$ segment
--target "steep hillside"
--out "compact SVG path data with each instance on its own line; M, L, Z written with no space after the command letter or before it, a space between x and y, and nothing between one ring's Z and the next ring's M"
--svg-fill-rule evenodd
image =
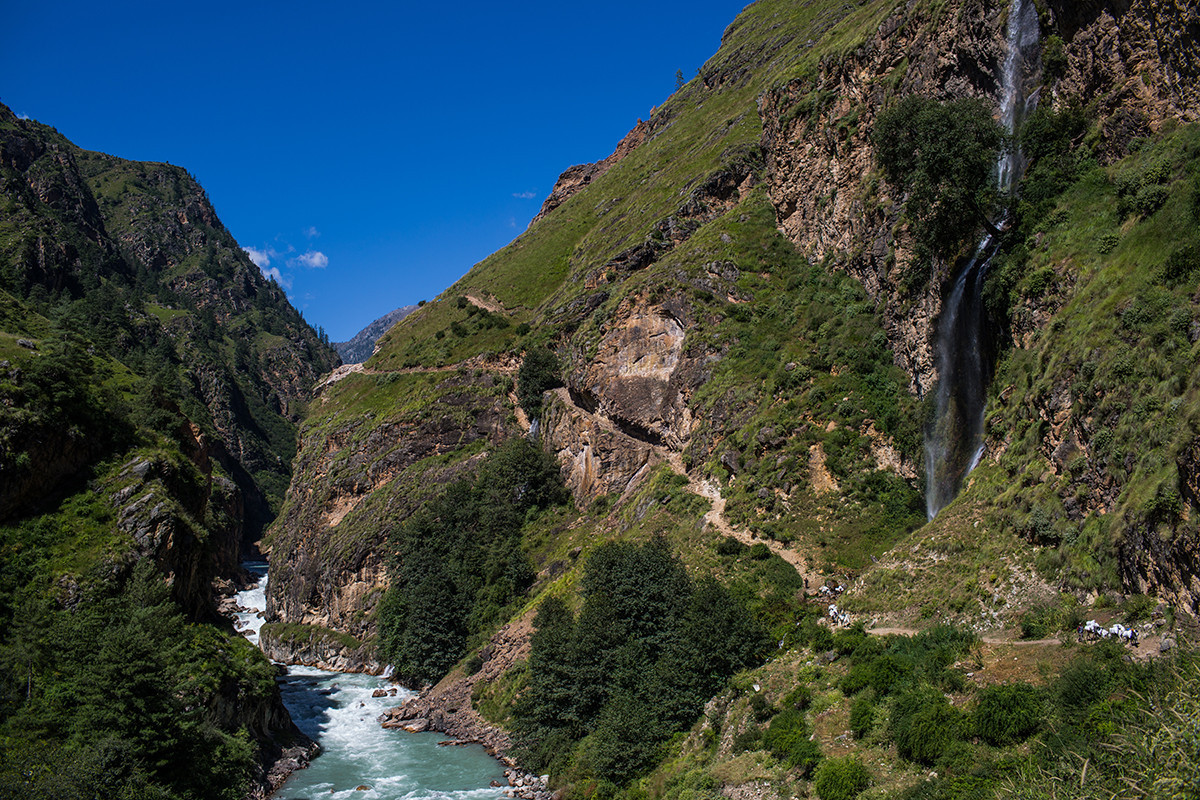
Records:
M47 126L18 118L0 105L0 574L0 613L5 668L0 714L5 743L0 782L25 796L74 796L108 780L117 792L163 791L165 796L227 797L270 788L267 769L285 747L306 747L280 703L269 662L217 617L216 602L240 575L239 563L277 511L290 476L297 425L316 377L336 364L336 356L302 320L276 285L267 282L220 223L200 186L180 167L127 161L81 150Z
M821 754L870 759L886 793L958 797L964 780L995 789L1016 775L1020 743L1037 734L1049 755L1021 767L1034 783L1115 743L1104 737L1139 718L1118 687L1168 687L1164 673L1121 666L1120 649L1062 654L1052 636L1092 617L1133 619L1156 638L1197 611L1197 274L1197 11L1178 3L1037 3L1020 83L1038 103L1014 135L1029 163L1013 203L991 186L953 187L947 174L924 174L934 193L889 169L879 132L894 109L914 109L915 143L894 159L995 162L998 155L936 127L957 120L987 130L1001 101L1010 4L979 0L791 4L760 0L728 26L717 54L600 163L568 169L530 229L389 331L363 369L329 385L303 426L297 473L267 546L291 561L271 588L269 638L276 656L312 663L396 664L407 678L437 684L395 718L487 737L578 792L785 797L807 791ZM938 383L937 325L947 298L988 226L999 234L982 289L989 382L983 451L957 499L927 520L923 444ZM521 502L522 518L496 523L486 487L530 484L519 470L489 479L502 440L527 432L557 460L575 506ZM987 733L990 684L1020 679L1039 705L1020 735ZM851 621L933 630L909 644L829 632L825 581ZM694 650L696 616L739 608L764 627ZM936 751L917 748L916 720L946 735ZM638 594L660 579L676 583L668 598ZM921 789L917 772L933 766L948 779ZM1096 785L1118 786L1120 770L1110 758ZM413 564L437 564L433 584L416 581ZM1070 694L1089 669L1097 695ZM699 589L715 577L731 598Z

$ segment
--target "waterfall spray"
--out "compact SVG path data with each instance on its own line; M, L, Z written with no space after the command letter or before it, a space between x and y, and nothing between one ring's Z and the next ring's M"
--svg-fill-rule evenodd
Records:
M937 342L938 383L935 419L926 432L926 507L929 520L956 496L965 477L976 467L983 452L983 426L986 407L986 391L991 378L991 356L987 348L982 291L986 275L1000 243L990 235L984 239L955 282L938 321ZM1015 0L1009 15L1006 40L1007 48L1001 75L1000 122L1010 134L1018 130L1027 111L1036 103L1036 93L1027 93L1027 65L1038 42L1038 18L1032 0ZM998 186L1003 196L1010 198L1026 164L1018 148L1014 147L1004 153L996 164Z

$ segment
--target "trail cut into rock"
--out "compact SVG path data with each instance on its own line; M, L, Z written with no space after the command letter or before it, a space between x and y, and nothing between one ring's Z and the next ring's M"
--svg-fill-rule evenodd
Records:
M750 532L733 526L725 515L726 500L711 479L698 479L688 472L683 462L681 453L659 448L666 461L676 473L688 479L688 489L693 493L710 501L712 508L704 517L706 523L712 526L725 535L731 537L748 546L760 543L765 544L772 552L794 568L804 580L806 588L810 586L816 587L825 581L825 577L810 570L806 559L797 552L774 540L756 539Z

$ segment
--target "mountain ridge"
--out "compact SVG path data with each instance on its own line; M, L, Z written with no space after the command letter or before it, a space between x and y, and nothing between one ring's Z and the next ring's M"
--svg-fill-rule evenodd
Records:
M373 353L377 340L394 324L417 309L418 305L406 305L391 311L365 326L350 339L344 342L334 342L332 345L341 358L344 364L362 363L368 360Z
M304 763L314 750L283 709L271 666L217 610L241 578L240 562L273 516L290 474L295 430L316 377L337 365L337 357L251 262L221 223L203 190L185 170L171 165L130 161L79 149L55 131L0 106L0 479L0 624L5 632L0 712L6 746L0 761L0 784L27 797L69 796L110 784L115 792L158 792L157 796L265 796L283 776L274 765Z

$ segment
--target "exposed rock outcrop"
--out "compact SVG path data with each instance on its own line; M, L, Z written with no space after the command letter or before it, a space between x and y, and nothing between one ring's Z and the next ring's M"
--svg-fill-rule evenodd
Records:
M373 660L374 611L387 585L386 540L392 527L405 519L438 486L455 480L474 467L471 460L421 467L425 459L458 450L478 441L497 442L511 434L510 409L498 379L490 373L445 372L433 389L439 399L431 409L402 410L382 422L353 412L309 424L303 431L295 467L295 475L284 510L264 544L273 562L266 617L269 622L297 623L350 636L358 642L339 657L337 639L322 638L318 653L300 636L263 644L273 658L286 662L335 664L341 659L370 671L379 671ZM354 391L393 377L360 372L350 374L325 391Z
M541 419L541 434L545 447L556 455L562 467L565 484L581 504L604 494L621 495L628 491L661 460L654 446L623 433L608 418L588 412L574 403L566 388L551 392L543 402L543 413Z
M634 128L620 141L612 154L598 162L573 166L569 168L560 175L551 193L544 202L539 212L533 219L531 224L535 223L559 206L580 190L607 172L614 165L624 158L645 139L650 130L650 124L639 119Z
M474 707L472 698L477 686L485 686L497 680L514 665L528 657L534 612L529 611L520 619L502 627L479 652L483 665L472 675L452 672L436 685L407 700L403 705L388 710L381 721L385 727L417 727L445 732L463 741L481 743L492 755L503 756L513 743L505 731L487 722Z
M1083 2L1051 0L1052 26L1065 43L1061 70L1048 84L1055 102L1096 103L1096 110L1103 123L1104 144L1102 152L1110 158L1124 155L1131 140L1158 130L1169 120L1195 121L1200 118L1200 7L1183 0L1090 0Z
M792 82L763 96L760 102L769 194L777 212L780 230L814 262L832 257L837 265L857 278L884 314L886 330L898 364L910 375L912 391L923 395L937 379L932 340L941 303L941 287L949 265L934 263L930 281L914 293L902 278L902 267L912 258L910 243L896 233L903 198L891 197L875 171L871 133L875 118L894 94L918 94L945 99L994 95L998 90L997 70L1004 50L1004 4L978 0L961 0L941 18L945 24L929 25L902 8L882 22L872 38L842 60L823 63L816 77ZM811 107L812 93L828 99L823 106Z
M897 364L910 373L913 391L923 395L937 378L931 339L941 302L941 288L952 265L934 263L925 288L913 294L900 270L912 258L911 245L899 223L902 197L891 197L874 168L873 121L893 96L916 94L944 99L996 96L1008 3L989 0L956 0L934 26L913 15L912 7L899 9L881 24L874 36L842 60L823 63L815 77L798 80L765 94L760 100L768 188L783 234L815 261L829 257L859 280L882 310ZM1111 158L1123 155L1132 139L1158 131L1168 119L1200 119L1200 11L1183 2L1052 2L1047 33L1058 32L1066 42L1062 73L1045 76L1048 99L1056 105L1094 103L1104 129L1104 152ZM810 104L813 90L827 100L823 106ZM1042 76L1032 75L1031 91Z
M267 656L276 662L303 665L336 672L382 674L386 668L376 660L373 647L356 641L345 635L311 624L303 625L298 630L295 626L265 624L260 633L260 647Z
M602 329L602 337L595 355L571 376L570 385L586 409L596 411L611 420L627 434L652 444L665 444L678 450L690 435L691 413L686 402L694 372L692 360L684 358L684 343L690 311L684 302L651 306L633 298L620 307L611 323Z

